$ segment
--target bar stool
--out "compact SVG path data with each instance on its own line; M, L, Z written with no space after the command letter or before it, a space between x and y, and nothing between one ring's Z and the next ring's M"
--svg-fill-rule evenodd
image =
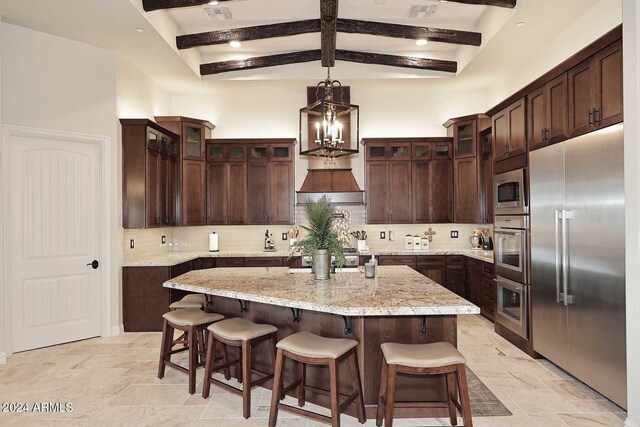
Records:
M199 353L204 359L204 343L202 339L201 331L211 324L224 318L223 315L215 313L207 313L197 308L189 308L166 312L163 316L164 320L158 375L158 378L163 379L166 365L188 374L189 378L189 393L194 395L196 383L195 379L196 369L204 364L199 358ZM187 346L176 350L171 350L175 344L173 336L176 329L187 333ZM182 351L189 351L189 369L185 368L171 361L171 356Z
M204 308L207 304L206 296L202 294L188 294L178 301L173 302L169 307L170 310L182 309L191 308Z
M257 324L242 318L232 318L212 324L208 327L209 333L205 373L202 396L205 398L209 397L211 382L229 391L243 396L243 418L249 418L251 409L251 389L262 384L275 376L252 368L252 350L254 346L262 342L270 341L271 350L273 362L275 363L277 331L277 327L266 324ZM226 354L226 346L238 347L238 358L232 361L224 360L222 364L214 365L215 342L221 342ZM217 370L224 369L225 379L230 380L229 365L237 365L238 379L243 385L241 390L211 377L212 373ZM263 376L253 381L251 380L253 372Z
M451 344L446 341L426 344L409 344L385 343L381 345L383 355L379 401L377 409L376 426L381 427L384 416L385 422L385 427L392 427L393 423L394 407L411 408L448 408L451 423L454 427L457 423L456 407L460 410L466 427L472 427L472 421L464 356ZM430 375L445 374L448 400L441 402L395 402L396 374L401 373L420 375ZM456 387L456 381L459 392L459 400L455 401Z
M279 409L305 416L330 424L334 427L340 427L340 415L350 403L356 401L356 411L359 422L364 424L366 420L360 376L356 351L357 341L349 339L335 339L322 337L308 332L299 332L285 338L278 342L275 375L273 386L269 418L269 427L275 427ZM297 387L298 406L303 407L305 403L305 390L309 389L321 394L329 395L331 402L331 417L326 416L278 402L285 392ZM319 365L328 365L330 373L330 392L306 385L306 364ZM350 396L339 394L339 364L349 358L353 392ZM283 374L286 357L299 362L299 379L284 389L283 382ZM340 397L347 397L341 402Z

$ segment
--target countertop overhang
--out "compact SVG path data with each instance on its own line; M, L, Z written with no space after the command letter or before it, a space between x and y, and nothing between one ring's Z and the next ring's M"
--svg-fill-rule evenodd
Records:
M164 282L163 287L247 301L327 313L345 316L384 316L480 314L479 307L453 293L432 280L406 266L378 266L376 277L372 279L365 279L362 266L358 272L334 273L329 280L315 281L311 273L291 273L287 267L266 268L262 267L236 268L218 268L192 271Z

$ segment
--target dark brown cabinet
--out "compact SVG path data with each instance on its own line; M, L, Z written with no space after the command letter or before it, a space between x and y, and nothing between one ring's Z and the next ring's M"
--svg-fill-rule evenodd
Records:
M206 145L207 175L207 224L293 224L294 188L294 160L293 151L295 140L285 139L209 139Z
M568 95L567 74L565 73L546 84L528 95L527 99L528 121L527 119L528 133L528 146L530 151L552 144L563 141L568 138Z
M481 169L482 154L481 137L480 133L490 128L490 118L481 114L451 119L444 124L449 135L453 137L453 146L457 147L454 152L453 167L453 223L481 223L485 217L485 210L483 206L484 198L484 175Z
M493 148L494 161L498 162L518 157L519 162L514 167L522 167L526 165L526 152L527 148L526 139L526 117L525 113L526 107L525 99L523 98L516 101L501 111L492 116Z
M453 197L453 172L451 138L370 138L363 141L365 145L366 163L367 222L373 224L398 223L422 223L451 222Z
M481 184L482 188L481 192L482 218L483 218L482 223L488 224L493 223L493 195L494 185L493 181L494 177L493 170L492 143L492 137L491 128L489 128L480 133L480 155L479 157L481 173Z
M623 121L622 64L622 41L618 40L568 71L568 88L569 130L572 137L584 134Z
M446 256L417 256L417 270L418 272L444 287L447 287Z
M179 177L179 223L186 226L201 225L206 225L206 196L205 192L206 178L205 151L205 139L211 137L211 132L215 126L208 121L180 116L156 116L155 118L158 123L180 136L181 143Z
M178 190L177 183L176 167L178 160L178 146L179 136L147 119L122 119L123 169L123 228L149 228L176 225L177 195Z
M446 287L451 291L462 297L466 298L465 291L466 275L466 271L464 263L458 264L449 264L449 259L446 268L447 279L447 283Z
M413 181L414 223L451 223L453 216L453 196L454 192L453 165L451 154L451 143L414 144Z

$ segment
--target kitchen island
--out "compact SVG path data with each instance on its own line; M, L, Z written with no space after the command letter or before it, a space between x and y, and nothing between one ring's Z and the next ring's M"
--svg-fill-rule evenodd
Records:
M328 337L347 337L357 340L364 397L368 417L373 416L377 405L381 360L380 344L385 342L420 343L447 341L457 346L456 315L480 313L478 307L453 293L426 277L406 266L378 266L376 279L365 279L361 266L358 271L335 273L326 281L314 281L310 272L293 273L287 268L222 268L192 271L164 282L164 287L214 296L212 310L228 317L243 317L255 322L272 324L278 327L278 340L299 331L306 331ZM414 400L422 398L426 401L446 400L444 379L436 377L403 377L398 379L397 400ZM307 385L328 390L328 371L310 366L307 375ZM268 349L258 347L254 353L254 368L267 371L273 369ZM329 407L328 398L322 394L309 392L308 401ZM295 367L288 363L285 373L285 385L295 380ZM447 410L429 409L420 413L431 416L447 416ZM348 375L341 375L341 390L346 394L349 390ZM399 410L396 416L416 416L415 412Z

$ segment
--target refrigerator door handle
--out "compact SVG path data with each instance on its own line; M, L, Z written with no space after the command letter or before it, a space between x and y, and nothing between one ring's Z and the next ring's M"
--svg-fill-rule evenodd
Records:
M569 294L569 264L568 241L568 235L567 220L572 217L570 211L562 210L562 276L564 296L564 305L566 306L574 303L574 296Z
M555 232L555 264L556 298L556 303L560 303L564 301L565 292L561 292L561 265L562 261L561 256L562 253L560 248L559 221L563 216L562 210L555 210L554 214Z

